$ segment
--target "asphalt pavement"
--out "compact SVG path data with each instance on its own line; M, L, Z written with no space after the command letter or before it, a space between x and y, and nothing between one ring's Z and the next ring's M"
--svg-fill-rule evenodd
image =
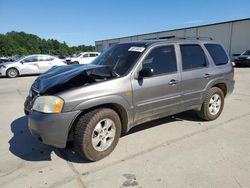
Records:
M32 83L36 77L22 77L14 79L0 78L0 187L14 188L19 187L56 187L117 188L132 188L180 187L219 188L224 187L229 188L234 187L245 188L250 187L250 68L235 68L235 75L236 83L234 93L229 97L225 99L225 107L220 117L216 121L206 122L198 118L195 113L190 111L141 125L133 129L121 138L113 153L103 160L96 162L88 162L83 160L71 149L59 149L40 143L35 137L31 135L27 127L27 118L23 112L23 104Z

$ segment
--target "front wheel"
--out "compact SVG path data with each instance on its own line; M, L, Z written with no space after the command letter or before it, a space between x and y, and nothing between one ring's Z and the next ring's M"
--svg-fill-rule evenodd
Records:
M199 116L203 119L207 121L213 120L217 118L218 118L222 111L224 106L224 94L221 89L217 87L213 87L208 90L206 97L202 105L201 109L198 113Z
M7 77L12 78L14 78L18 76L19 74L18 70L15 68L9 68L6 73Z
M102 109L97 109L89 112L81 116L77 122L75 127L74 134L74 142L75 150L84 158L91 161L96 161L101 159L109 155L113 151L117 144L121 133L121 123L120 119L118 115L114 110L107 108L100 108Z

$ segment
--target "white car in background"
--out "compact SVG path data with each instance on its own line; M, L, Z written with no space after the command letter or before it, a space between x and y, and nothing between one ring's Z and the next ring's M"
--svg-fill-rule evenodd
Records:
M39 55L32 55L26 56L16 60L15 62L7 62L0 64L0 76L6 76L10 78L13 78L22 75L40 74L45 72L51 68L55 66L58 66L65 65L67 64L63 61L53 56L47 55L41 55L37 54Z
M100 53L98 52L84 52L82 53L81 53L75 57L67 58L66 60L68 64L90 64L94 59L100 55Z

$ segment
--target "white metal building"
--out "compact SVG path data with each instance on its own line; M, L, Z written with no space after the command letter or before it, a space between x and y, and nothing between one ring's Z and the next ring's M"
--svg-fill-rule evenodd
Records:
M246 18L248 19L235 20L224 22L206 25L177 29L157 32L130 36L118 38L102 40L95 42L96 49L98 52L102 52L109 47L118 43L130 41L144 40L157 39L161 39L173 36L178 37L210 37L214 40L222 43L232 58L233 54L239 54L246 50L250 50L250 18Z

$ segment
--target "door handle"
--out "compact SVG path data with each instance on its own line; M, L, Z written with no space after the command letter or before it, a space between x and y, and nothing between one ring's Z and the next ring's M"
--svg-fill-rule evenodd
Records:
M208 73L207 72L204 76L204 78L210 78L212 75Z
M173 79L171 80L170 80L168 84L171 85L176 85L178 82L178 80Z

